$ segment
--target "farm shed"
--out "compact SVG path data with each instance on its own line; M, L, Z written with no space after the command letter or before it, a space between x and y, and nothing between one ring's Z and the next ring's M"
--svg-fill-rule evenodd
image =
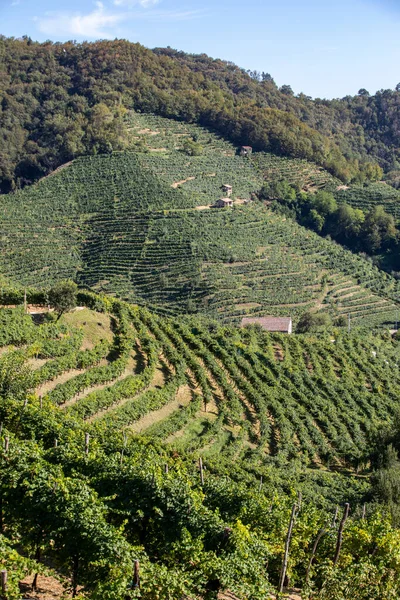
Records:
M252 147L250 146L241 146L240 151L240 156L248 156L252 154Z
M232 207L233 205L233 200L230 198L221 198L215 203L214 207L219 208Z
M232 186L228 184L224 184L223 186L222 184L222 189L224 193L225 193L227 197L230 197L232 194Z
M277 332L292 334L292 319L289 317L279 317L267 316L258 318L256 317L243 317L241 323L241 327L245 327L249 325L260 325L264 331Z

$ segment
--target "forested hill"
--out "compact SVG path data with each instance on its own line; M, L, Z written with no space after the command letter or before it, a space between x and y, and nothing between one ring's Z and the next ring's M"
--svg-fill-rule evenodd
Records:
M276 154L312 160L345 181L381 178L382 173L375 163L376 159L395 179L398 166L400 93L389 91L370 98L365 94L335 102L313 101L303 95L294 98L288 85L278 90L271 77L246 72L229 62L211 59L204 55L191 56L168 49L151 51L140 45L121 40L79 44L35 43L28 38L18 40L1 37L0 45L0 191L7 192L36 180L60 165L80 155L102 153L123 149L127 142L123 121L126 107L197 123L217 129L236 143L252 145L255 150L266 150Z

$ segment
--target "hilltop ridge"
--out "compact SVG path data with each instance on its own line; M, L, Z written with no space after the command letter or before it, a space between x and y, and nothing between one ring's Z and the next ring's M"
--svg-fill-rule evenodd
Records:
M0 160L0 191L6 192L36 180L76 156L123 149L126 144L122 119L126 109L136 109L215 128L236 143L248 143L258 150L269 151L279 155L312 160L345 181L380 178L382 171L377 162L395 178L398 170L398 117L400 92L388 90L371 97L363 95L338 101L314 101L301 94L295 98L288 85L278 89L270 76L260 82L257 74L250 75L229 62L184 54L168 49L151 51L140 45L121 40L76 44L35 43L29 38L18 40L1 37L0 44L1 107L0 137L3 150ZM376 128L375 121L382 123L382 127Z

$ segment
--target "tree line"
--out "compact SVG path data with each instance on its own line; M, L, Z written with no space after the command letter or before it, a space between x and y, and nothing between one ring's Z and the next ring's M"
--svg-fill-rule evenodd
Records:
M395 133L379 141L377 152L367 153L367 143L361 144L363 125L351 127L351 133L346 139L357 135L355 143L344 142L342 134L334 135L327 125L340 110L332 105L311 101L305 97L294 98L286 88L278 90L270 77L260 81L234 65L203 56L195 57L166 50L149 50L140 45L121 40L77 44L73 42L39 44L26 37L19 40L0 36L0 191L4 193L32 182L79 155L103 153L124 149L128 143L124 115L127 109L141 110L214 128L239 145L251 145L256 150L268 151L281 155L308 159L315 162L346 182L374 177L376 160L387 151L393 153L393 160L382 159L385 167L396 167L395 150L392 143ZM345 109L346 121L353 122L352 109Z

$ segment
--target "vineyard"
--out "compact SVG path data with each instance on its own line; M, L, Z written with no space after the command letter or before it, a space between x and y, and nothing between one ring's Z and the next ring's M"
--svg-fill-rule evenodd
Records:
M128 123L133 145L142 142L141 151L80 158L28 189L3 197L1 209L1 238L0 273L6 279L22 285L48 287L57 280L71 278L81 286L139 303L163 314L201 313L228 323L237 323L243 315L261 316L266 314L291 315L295 321L308 309L323 309L333 316L350 315L354 325L367 326L383 325L393 327L396 320L400 288L399 282L379 270L366 260L272 212L253 196L267 177L288 179L288 169L298 184L315 188L333 186L335 181L318 179L323 173L309 164L259 153L250 158L235 156L235 148L211 132L196 126L146 115L130 114ZM224 182L233 185L234 209L225 210L208 208L221 196ZM189 156L182 151L182 140L194 135L205 151L199 156Z
M160 317L144 308L82 294L86 302L115 307L107 318L86 309L67 315L59 322L36 326L22 308L3 310L3 364L12 359L32 367L32 390L46 402L59 407L65 414L86 420L88 430L98 435L128 428L164 441L174 440L174 445L185 450L202 450L205 456L225 453L243 457L249 453L283 460L298 457L307 465L333 465L351 468L361 463L366 452L369 433L381 423L387 422L396 411L399 399L400 374L398 368L398 347L385 334L360 336L337 333L336 339L266 334L256 329L237 329L194 317L179 319ZM13 350L12 345L24 346Z
M384 600L387 589L398 590L398 565L392 554L400 542L397 532L369 506L366 519L358 508L368 495L369 442L378 428L391 422L399 407L400 385L398 343L385 334L335 333L333 337L271 335L256 328L238 329L199 317L165 318L136 305L86 292L78 295L81 307L57 320L44 312L38 325L22 307L0 309L0 414L2 425L0 453L0 565L8 571L9 598L19 598L18 581L29 575L59 577L75 596L82 585L89 598L116 600L128 588L135 558L141 564L141 588L127 593L130 598L216 598L218 591L228 590L241 600L269 598L278 585L285 535L293 502L297 502L294 541L287 572L291 584L303 588L303 597L337 600L337 589L353 589L368 590L354 598ZM335 503L351 502L352 513L344 535L343 559L338 570L332 562L339 520L333 516ZM305 575L314 540L322 526L330 531ZM392 557L390 570L385 561L388 552ZM288 488L286 478L290 471L293 483ZM41 558L51 558L51 570Z
M334 194L338 202L345 202L353 207L367 212L378 205L383 206L384 210L395 218L396 222L400 222L400 192L389 185L380 182L378 183L370 183L364 186L358 185L353 185L347 189L340 189L335 191Z

